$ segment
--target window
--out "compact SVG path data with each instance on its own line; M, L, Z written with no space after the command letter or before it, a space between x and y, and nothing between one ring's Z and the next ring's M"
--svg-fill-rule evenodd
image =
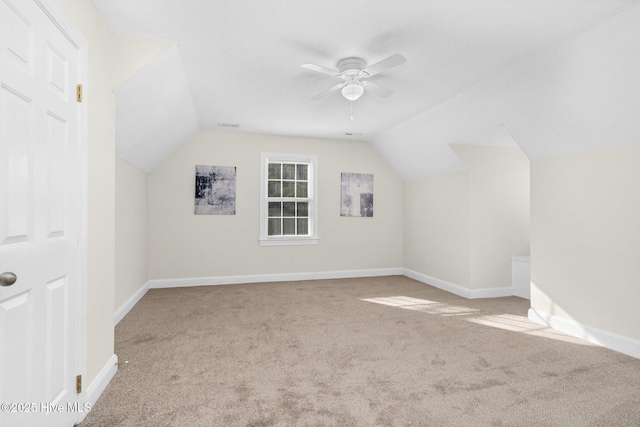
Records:
M261 186L260 241L261 245L290 245L317 244L317 156L268 153L262 153L261 166Z

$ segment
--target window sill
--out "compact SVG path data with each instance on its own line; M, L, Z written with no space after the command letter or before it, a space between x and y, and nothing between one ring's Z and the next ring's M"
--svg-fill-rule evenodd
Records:
M293 238L263 238L259 239L260 246L283 246L306 245L313 245L318 244L319 239L315 237Z

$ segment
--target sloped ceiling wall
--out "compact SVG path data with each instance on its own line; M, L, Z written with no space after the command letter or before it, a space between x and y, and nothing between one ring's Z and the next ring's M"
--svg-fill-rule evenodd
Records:
M445 143L492 144L486 137L494 132L501 145L509 145L508 141L511 136L530 159L550 157L586 150L640 142L640 29L640 8L636 7L560 44L432 109L422 113L382 133L370 142L403 180L412 180L428 176L464 170L464 165Z
M196 112L182 64L178 47L174 45L144 68L115 88L116 100L116 155L148 173L154 169L174 152L176 148L196 134L200 128Z

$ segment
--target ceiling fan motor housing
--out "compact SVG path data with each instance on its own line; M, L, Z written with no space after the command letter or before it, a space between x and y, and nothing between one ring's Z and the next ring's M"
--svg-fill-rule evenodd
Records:
M366 64L363 59L354 57L349 57L351 58L346 58L339 61L337 65L339 71L345 75L354 74L359 74L359 72L365 68Z

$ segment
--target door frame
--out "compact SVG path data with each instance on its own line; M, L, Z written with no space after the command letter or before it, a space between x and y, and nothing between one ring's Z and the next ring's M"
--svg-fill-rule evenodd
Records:
M73 225L78 230L78 239L76 255L76 263L78 282L76 286L76 307L70 307L70 315L75 317L77 333L76 375L82 375L84 380L81 393L77 395L77 402L81 408L87 401L87 391L89 387L86 383L87 351L87 261L88 239L88 105L89 98L88 81L88 42L84 36L75 26L56 0L33 0L43 11L51 21L77 50L78 56L77 84L83 84L83 100L79 102L76 110L78 143L77 157L78 173L77 188L73 189L78 197L78 223ZM83 412L76 412L76 423L82 421L87 414Z

